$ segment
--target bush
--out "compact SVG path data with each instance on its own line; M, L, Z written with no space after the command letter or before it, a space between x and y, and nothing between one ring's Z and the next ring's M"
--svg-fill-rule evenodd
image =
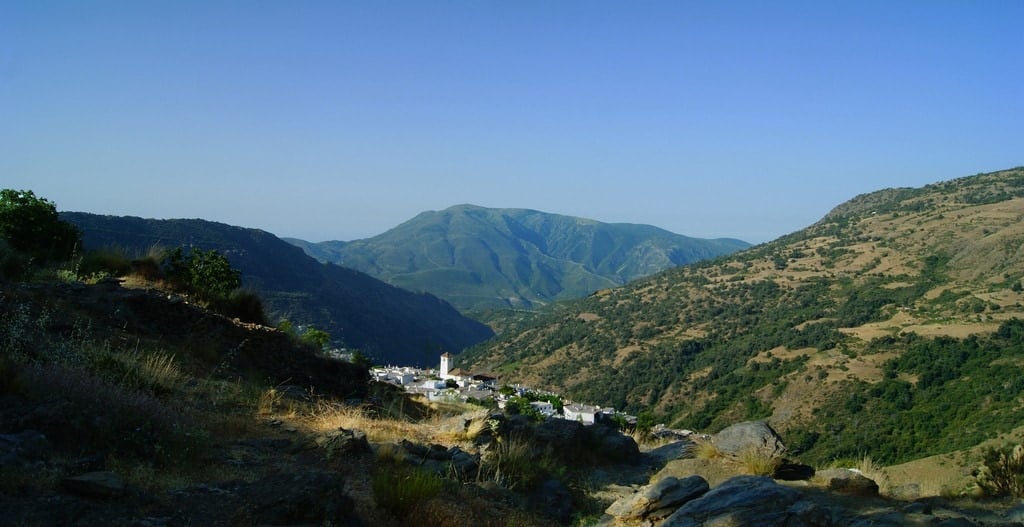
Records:
M1002 449L987 448L983 454L983 465L975 477L976 482L980 490L986 495L995 497L1004 496L1024 497L1024 445L1018 445L1012 448L1007 447Z
M32 191L4 189L0 191L0 238L6 239L11 248L27 255L38 265L69 260L80 243L80 233L75 226L67 222L60 220L54 204L45 199L36 197Z
M233 269L226 257L214 250L193 249L186 258L182 248L179 247L167 253L164 262L167 277L172 286L188 292L205 301L217 301L227 299L230 293L241 286L240 271Z
M102 249L87 252L82 258L78 265L77 275L81 279L99 276L124 276L131 272L132 268L130 260L125 256L123 252L111 249Z
M244 322L267 325L268 323L262 299L255 292L242 290L235 290L225 299L215 303L213 307L219 312L229 317L236 318Z

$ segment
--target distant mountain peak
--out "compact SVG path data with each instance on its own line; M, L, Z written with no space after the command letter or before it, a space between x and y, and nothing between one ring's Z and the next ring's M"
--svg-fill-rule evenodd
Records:
M399 287L430 292L448 301L463 311L542 305L558 300L581 297L599 289L614 286L676 266L726 254L748 247L746 242L730 239L706 240L687 237L648 225L603 223L592 219L548 213L526 208L489 208L471 204L458 204L439 211L426 211L380 235L339 245L295 243L319 259L363 271Z

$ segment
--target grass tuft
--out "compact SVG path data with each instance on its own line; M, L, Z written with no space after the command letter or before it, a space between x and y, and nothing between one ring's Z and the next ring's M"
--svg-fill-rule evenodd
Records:
M739 452L739 462L746 474L761 476L769 476L773 474L777 465L776 459L759 448L749 448Z

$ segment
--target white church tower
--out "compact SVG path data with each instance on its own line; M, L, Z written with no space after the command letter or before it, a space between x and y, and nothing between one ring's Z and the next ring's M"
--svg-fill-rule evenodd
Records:
M440 356L440 379L448 379L451 368L453 356L449 353L446 352Z

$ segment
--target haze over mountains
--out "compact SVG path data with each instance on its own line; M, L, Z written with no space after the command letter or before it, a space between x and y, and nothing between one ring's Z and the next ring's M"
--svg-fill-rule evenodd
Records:
M768 419L803 459L858 458L867 453L887 464L975 445L1024 423L1024 374L1024 167L914 188L889 189L859 196L839 206L814 225L774 241L713 261L675 268L619 288L605 290L547 313L511 313L500 336L459 356L460 367L497 373L504 381L544 387L571 397L634 412L652 412L660 421L691 429L713 431L743 419Z
M525 209L487 208L471 205L457 205L441 211L427 211L378 236L349 242L332 241L317 243L286 239L319 260L353 268L405 289L429 292L443 298L464 312L477 312L505 308L531 308L559 300L582 297L599 289L618 286L669 268L727 254L749 247L748 243L733 239L698 239L677 234L649 225L615 224Z

